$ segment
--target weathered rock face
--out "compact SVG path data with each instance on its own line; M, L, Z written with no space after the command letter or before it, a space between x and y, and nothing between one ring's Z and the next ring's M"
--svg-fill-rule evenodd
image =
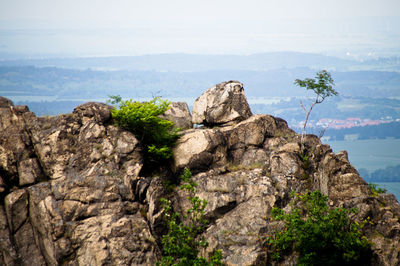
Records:
M264 164L267 159L266 153L263 147L264 140L276 134L294 136L295 132L289 129L286 122L268 115L256 115L233 126L226 126L222 128L204 129L195 129L187 131L180 138L174 150L174 170L180 170L184 168L188 168L195 172L212 168L224 167L228 162L233 164L246 166L259 163Z
M154 264L159 251L142 210L148 208L139 202L144 196L148 184L139 185L143 182L139 175L142 165L139 143L131 133L117 128L110 124L110 107L104 104L88 103L76 108L72 114L55 117L35 117L26 107L5 105L0 108L1 119L0 140L0 174L2 179L3 201L0 210L0 265L7 265L131 265Z
M193 124L216 125L224 124L235 121L241 121L248 118L252 115L251 111L244 94L243 84L237 81L229 81L218 84L204 92L194 103L192 115L192 120Z
M273 207L285 207L289 201L291 191L302 192L309 190L320 190L329 196L331 206L344 206L348 208L356 208L360 211L354 219L360 222L370 218L372 222L364 228L364 232L373 244L373 265L398 265L400 261L400 222L400 206L393 196L384 194L377 197L372 197L367 185L354 168L349 163L345 152L334 154L328 145L322 145L316 136L306 136L305 145L312 157L307 168L298 155L300 148L300 138L281 123L272 134L266 132L263 138L247 138L247 144L237 142L238 146L247 146L253 156L246 156L246 150L240 158L236 153L231 151L232 147L228 143L226 155L227 166L215 168L208 171L201 171L192 178L199 184L195 195L208 201L206 215L212 223L203 236L211 243L203 255L207 256L216 248L221 249L227 265L266 265L275 264L266 255L262 240L262 236L273 234L276 223L268 218ZM243 126L260 119L273 118L268 116L255 116L231 128L215 129L225 133L226 139L232 138L240 127L251 130L250 126ZM182 212L190 206L185 193L179 191L175 200L177 208ZM290 256L282 265L294 265L296 257ZM280 124L278 119L273 125ZM252 158L248 162L246 158Z
M171 194L164 186L167 176L141 177L142 160L140 144L132 133L113 127L109 106L98 103L88 103L77 107L73 113L54 117L37 117L25 106L15 106L7 99L0 97L0 265L154 265L161 255L161 238L165 230L161 198L170 197L177 211L185 212L190 206L186 193L178 190ZM215 126L209 128L189 129L183 132L174 149L174 161L168 174L175 173L175 179L185 167L190 168L198 185L195 194L208 201L206 216L211 223L203 235L210 244L202 253L206 257L216 248L222 250L225 265L273 265L263 246L264 235L272 233L277 223L269 219L272 207L287 207L291 191L320 190L327 195L331 206L355 207L360 211L352 218L358 221L371 220L362 230L373 244L373 265L400 265L400 206L393 195L385 194L373 197L367 185L348 161L346 151L335 154L315 136L309 134L304 140L305 152L309 155L308 160L300 156L300 138L283 120L269 115L242 115L238 118L216 120L218 112L209 112L212 119L202 123ZM297 257L292 255L279 265L294 265ZM234 93L224 103L236 102L240 106L248 103L238 102ZM215 86L221 88L240 86L232 82Z
M188 129L192 128L192 117L189 110L187 103L181 102L172 102L169 109L162 115L163 118L171 121L174 122L174 127L184 129Z

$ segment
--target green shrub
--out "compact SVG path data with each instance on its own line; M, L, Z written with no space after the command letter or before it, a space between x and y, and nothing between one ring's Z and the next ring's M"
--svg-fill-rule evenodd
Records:
M299 254L298 265L368 265L370 258L370 243L361 233L362 226L364 226L350 220L348 216L355 209L335 208L330 209L327 205L327 197L319 191L313 192L295 196L290 203L292 207L291 213L285 213L281 208L273 208L271 214L273 219L284 222L284 228L275 232L275 234L266 238L266 244L269 252L273 260L278 260L282 259L284 255L293 251Z
M372 194L372 196L376 197L380 194L385 193L388 191L384 188L379 187L377 184L372 183L368 183L369 188Z
M164 119L159 116L169 109L170 102L157 97L148 102L138 102L130 100L122 101L119 96L110 96L111 100L110 102L115 104L112 110L112 116L118 126L130 131L136 136L143 146L145 163L149 165L154 165L166 160L172 156L172 148L178 137L177 130L173 128L173 122Z
M168 233L162 236L163 255L162 260L157 264L160 265L222 265L222 252L219 250L215 250L213 255L208 262L204 257L198 257L199 252L199 248L203 248L209 246L203 237L198 237L205 229L208 223L208 221L204 219L204 210L207 204L207 201L196 196L190 196L189 199L191 203L192 207L186 211L183 215L172 210L171 203L168 199L161 199L164 205L164 216L168 229ZM187 191L191 194L194 192L197 185L191 178L191 173L187 168L181 178L183 182L179 188Z

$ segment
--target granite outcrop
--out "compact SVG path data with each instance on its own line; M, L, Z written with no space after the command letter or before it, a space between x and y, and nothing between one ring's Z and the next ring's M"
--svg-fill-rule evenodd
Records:
M307 163L300 156L300 136L288 127L286 121L269 115L252 115L240 82L231 81L218 84L209 90L196 101L191 118L186 105L177 104L178 111L170 112L168 119L181 121L184 128L174 150L174 156L168 173L151 176L142 175L143 158L141 143L131 132L115 127L110 112L112 107L102 103L87 103L76 107L72 113L51 117L37 117L25 106L14 106L10 100L0 97L0 265L155 265L162 255L161 240L165 227L160 199L168 195L177 211L185 211L190 205L186 194L178 189L172 194L165 189L165 180L173 175L177 178L184 168L189 168L198 184L196 195L209 201L205 211L210 224L203 235L210 244L201 254L207 257L215 248L222 249L223 261L226 265L264 265L277 264L268 257L263 244L263 236L272 232L274 223L269 217L272 207L284 207L289 203L291 191L320 190L329 197L330 206L343 206L360 210L351 218L357 221L370 220L362 231L372 243L372 265L400 265L400 206L392 194L373 195L367 184L350 163L346 152L333 153L331 148L314 135L307 135L304 140L304 147L309 155ZM287 258L279 265L294 265L296 255ZM204 126L191 129L190 121Z

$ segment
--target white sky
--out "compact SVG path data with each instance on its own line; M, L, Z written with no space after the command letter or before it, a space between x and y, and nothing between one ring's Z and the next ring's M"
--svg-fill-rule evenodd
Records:
M291 19L295 18L308 19L335 18L345 18L365 16L400 16L400 0L67 0L0 0L0 20L9 20L28 23L45 21L51 23L50 27L80 24L92 26L135 26L142 21L151 21L155 23L172 21L209 23L210 21L241 20L245 21L254 20L261 20L278 18ZM26 23L26 27L31 26Z
M0 0L0 30L19 29L73 29L75 32L53 32L43 36L36 32L0 35L0 52L53 53L114 54L134 54L179 52L198 53L251 53L278 50L294 50L316 52L338 48L345 49L348 44L361 43L366 47L384 46L388 49L397 49L399 39L390 40L385 37L371 35L382 32L388 33L392 36L400 36L400 22L384 21L377 17L390 16L400 18L400 0L67 0ZM108 32L83 32L78 30L93 30L95 29L108 29ZM342 35L338 40L337 34ZM370 49L365 48L368 54Z

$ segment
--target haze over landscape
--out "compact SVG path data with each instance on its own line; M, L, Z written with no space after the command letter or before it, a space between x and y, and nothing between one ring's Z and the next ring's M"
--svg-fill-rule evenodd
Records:
M369 1L354 0L326 1L309 0L301 1L286 0L280 1L267 1L255 0L245 1L183 1L179 0L163 1L120 0L116 1L56 1L45 0L33 1L22 0L10 1L2 0L0 14L0 51L4 57L23 56L100 56L133 55L169 53L224 54L247 54L277 51L297 51L358 58L399 55L400 32L399 23L400 4L397 0Z

